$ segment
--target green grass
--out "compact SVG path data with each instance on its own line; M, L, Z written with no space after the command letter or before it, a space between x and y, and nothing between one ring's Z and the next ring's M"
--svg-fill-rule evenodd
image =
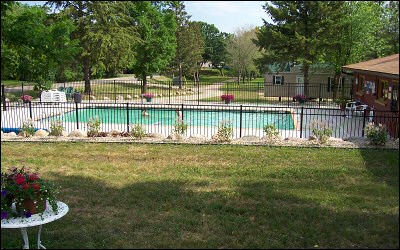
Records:
M2 168L21 165L20 161L24 160L26 166L39 167L43 176L54 181L62 187L59 198L69 206L70 210L62 219L45 225L42 230L42 243L48 248L280 248L399 248L399 150L391 150L269 147L257 146L217 145L132 144L124 143L103 144L99 143L21 143L2 142ZM20 248L22 244L21 232L17 229L1 229L1 248ZM36 241L37 227L28 230L32 245Z

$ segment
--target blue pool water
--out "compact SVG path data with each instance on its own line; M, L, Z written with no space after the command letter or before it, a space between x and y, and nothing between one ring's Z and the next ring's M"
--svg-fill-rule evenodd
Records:
M277 129L293 130L295 127L291 112L263 111L242 111L242 119L240 119L240 111L208 110L186 109L183 113L183 119L191 126L203 126L208 127L213 126L217 127L222 120L228 120L232 122L234 127L240 127L240 120L242 120L242 128L257 128L261 129L266 125L274 124ZM147 110L148 116L142 116L143 109L131 109L127 110L122 108L100 107L91 107L87 108L79 109L78 114L78 120L82 123L87 123L90 118L99 117L102 123L126 124L161 125L173 125L178 117L175 109L168 109L152 108ZM77 122L76 111L72 111L49 119L54 120L62 120L66 122Z

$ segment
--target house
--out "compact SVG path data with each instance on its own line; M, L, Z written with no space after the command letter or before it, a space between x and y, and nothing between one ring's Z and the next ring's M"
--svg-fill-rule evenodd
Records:
M335 74L334 69L330 64L324 63L318 63L310 66L309 73L309 84L306 91L304 84L304 74L302 65L297 65L293 63L287 63L285 67L281 69L276 65L268 65L268 72L264 77L264 83L265 87L264 92L264 97L291 97L299 94L302 95L306 94L310 98L332 99L334 90L334 76ZM341 91L344 96L351 98L351 91L352 76L342 76L339 81L339 86L338 90Z
M366 104L374 110L375 123L385 124L392 135L398 137L399 133L399 114L398 116L399 106L398 98L399 92L399 54L395 54L390 56L357 63L343 66L342 70L353 75L354 79L353 89L354 99Z

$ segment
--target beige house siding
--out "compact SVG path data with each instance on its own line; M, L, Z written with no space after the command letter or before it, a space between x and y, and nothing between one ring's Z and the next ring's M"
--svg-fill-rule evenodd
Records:
M302 84L297 84L297 77L304 77L303 72L300 71L298 66L295 66L290 69L290 72L283 72L271 73L265 74L264 81L265 85L264 92L264 97L291 97L300 94L304 94L304 89L302 89ZM310 98L333 98L333 92L332 87L328 83L328 79L331 78L333 83L334 71L332 70L321 70L317 72L310 69L309 75L308 96ZM350 91L351 85L353 81L351 76L343 76L344 84L346 90L345 95L350 98ZM273 81L274 77L278 75L283 76L284 80L283 85L275 85Z

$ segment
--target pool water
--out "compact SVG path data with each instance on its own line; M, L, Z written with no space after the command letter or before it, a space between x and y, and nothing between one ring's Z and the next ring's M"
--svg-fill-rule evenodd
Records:
M166 109L152 108L147 110L148 116L142 116L143 109L130 109L127 113L127 109L117 108L104 108L93 107L78 109L78 120L82 123L87 123L90 118L99 117L102 123L127 124L158 125L173 125L176 121L178 117L175 109ZM293 119L290 112L264 111L242 111L242 128L257 128L261 129L266 125L274 124L277 129L292 130L295 128ZM232 122L234 128L240 128L240 111L203 110L187 109L183 113L183 119L191 126L203 126L208 127L213 126L218 127L221 120L228 120ZM51 118L51 120L62 120L66 122L76 122L76 111L73 111ZM127 122L129 116L129 123Z

